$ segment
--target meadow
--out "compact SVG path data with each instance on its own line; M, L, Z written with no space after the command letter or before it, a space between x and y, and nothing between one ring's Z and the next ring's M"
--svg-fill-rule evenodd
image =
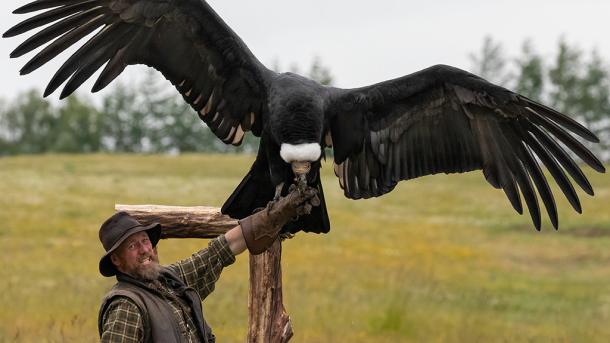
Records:
M301 234L283 244L284 302L295 332L292 342L610 342L610 177L585 170L597 192L594 199L579 191L585 214L577 215L554 186L560 217L560 229L556 232L545 219L541 233L533 228L528 214L516 215L502 192L489 187L479 171L463 175L440 175L404 182L384 198L356 201L345 199L329 164L325 164L323 182L333 230L327 235ZM129 155L43 156L0 158L0 342L96 342L98 302L115 281L98 275L97 266L103 250L98 240L99 225L113 213L114 203L131 204L200 205L220 206L248 170L254 156L220 155L149 156ZM244 342L247 328L248 256L244 253L223 274L215 292L204 303L204 311L220 342ZM159 243L161 263L170 263L208 245L206 240L166 240Z

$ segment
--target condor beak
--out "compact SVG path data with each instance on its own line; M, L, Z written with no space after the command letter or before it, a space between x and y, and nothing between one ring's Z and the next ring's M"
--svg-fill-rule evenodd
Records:
M307 185L306 177L307 173L311 170L311 162L307 161L292 161L291 164L292 169L295 175L295 180L297 183L299 187L306 187Z

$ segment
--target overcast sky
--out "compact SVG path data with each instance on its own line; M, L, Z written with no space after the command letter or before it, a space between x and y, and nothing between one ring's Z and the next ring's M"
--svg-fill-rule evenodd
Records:
M531 39L538 52L549 58L554 55L559 38L564 36L568 43L588 52L595 47L606 61L610 61L610 0L522 0L500 1L485 0L435 1L379 0L375 1L319 0L302 1L280 0L241 1L235 0L210 0L210 4L239 35L262 62L270 66L277 60L285 70L293 63L306 68L316 55L332 70L337 86L352 88L404 75L437 63L443 63L467 69L471 66L467 54L479 50L486 35L490 35L497 41L503 43L508 57L519 55L521 43L526 39ZM33 53L15 60L9 59L8 55L24 38L0 39L1 72L0 97L9 98L21 91L34 87L42 89L61 63L49 64L27 76L19 76L18 71ZM13 9L29 1L0 1L2 33L26 16L10 14ZM131 66L119 79L127 82L144 69ZM58 56L62 63L67 58L66 54ZM88 83L83 91L89 92L92 83ZM57 91L52 97L59 97Z

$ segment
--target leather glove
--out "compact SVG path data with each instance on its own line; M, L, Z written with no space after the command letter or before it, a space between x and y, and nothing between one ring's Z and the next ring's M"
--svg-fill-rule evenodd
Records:
M318 190L309 186L303 188L292 185L288 194L275 202L271 202L264 208L260 211L240 220L239 221L247 247L251 254L256 255L266 251L274 242L283 226L294 218L301 215L309 214L314 206L318 206L321 202L317 196Z

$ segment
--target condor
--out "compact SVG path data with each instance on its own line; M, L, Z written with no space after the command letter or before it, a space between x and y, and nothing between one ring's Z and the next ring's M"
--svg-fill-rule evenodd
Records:
M598 137L566 115L456 68L439 65L403 77L356 89L326 87L296 74L279 74L270 70L257 60L243 42L203 0L38 0L16 9L15 14L43 11L8 30L3 37L10 37L41 28L12 52L11 57L18 57L42 47L21 70L21 74L30 73L85 37L92 35L60 68L49 83L43 95L48 96L65 83L61 99L72 93L98 70L104 67L93 87L93 92L103 89L129 65L144 64L161 72L175 87L219 139L228 144L239 145L248 131L261 138L257 157L251 169L223 206L222 211L236 218L243 218L285 192L295 180L301 185L306 183L319 189L321 204L310 213L285 226L286 231L329 232L330 225L320 180L320 162L326 148L332 147L335 172L346 197L353 199L376 197L392 191L399 181L437 173L461 173L479 169L493 187L503 189L515 210L523 213L522 194L536 229L541 229L541 216L536 189L545 206L553 226L558 229L558 215L553 195L539 164L546 166L575 210L581 213L581 204L567 173L586 193L593 195L592 187L565 147L598 172L605 172L604 166L573 134L592 142L598 142Z

